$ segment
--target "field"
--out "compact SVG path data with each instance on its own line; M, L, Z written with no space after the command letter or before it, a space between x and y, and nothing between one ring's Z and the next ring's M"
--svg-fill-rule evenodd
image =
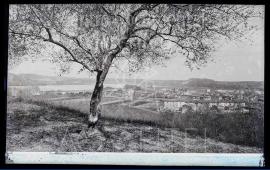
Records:
M146 123L153 126L177 128L183 131L187 129L193 128L197 129L191 132L202 137L206 136L223 142L247 146L255 146L261 148L264 146L264 123L261 111L246 113L214 114L210 112L205 112L204 114L192 113L182 114L170 112L158 112L156 103L149 99L130 101L115 97L104 97L102 103L103 103L101 117L118 121L119 120L132 123ZM75 98L53 98L44 99L38 100L55 106L69 108L87 114L89 110L89 104L90 98L80 97Z
M79 152L84 151L113 152L204 152L227 153L261 153L262 149L255 147L250 147L221 142L213 139L200 137L197 135L185 133L178 128L170 128L147 122L154 117L158 120L151 120L158 122L159 115L146 116L145 112L137 112L132 116L127 119L128 113L124 114L117 111L117 106L114 111L111 107L107 107L105 114L95 129L86 130L86 119L88 107L87 100L67 100L61 103L53 103L41 101L36 101L19 98L8 98L7 125L7 151L30 151ZM72 105L68 102L78 102ZM122 105L128 110L128 105ZM124 121L127 120L135 119L134 121ZM122 115L118 120L116 117ZM65 104L71 107L62 106ZM138 119L139 115L143 119Z

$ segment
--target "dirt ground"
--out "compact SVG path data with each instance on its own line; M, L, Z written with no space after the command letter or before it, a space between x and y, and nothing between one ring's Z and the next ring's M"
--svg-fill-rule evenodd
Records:
M247 147L224 143L207 138L206 139L188 134L177 129L167 128L159 128L145 124L133 123L129 123L121 121L101 119L99 123L95 129L86 129L86 115L83 113L63 108L56 107L49 105L35 103L23 100L9 98L7 109L7 138L6 136L7 151L58 152L177 152L182 153L186 152L201 153L205 152L218 153L262 153L262 149L254 147Z

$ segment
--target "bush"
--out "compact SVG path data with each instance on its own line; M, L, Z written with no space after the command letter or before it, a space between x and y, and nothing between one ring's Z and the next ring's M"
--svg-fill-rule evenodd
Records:
M208 113L204 114L190 113L183 114L166 112L161 114L161 124L171 127L178 128L183 131L188 128L194 128L198 130L197 134L203 137L206 129L206 136L209 138L217 139L217 140L230 143L242 145L251 146L263 147L264 135L263 119L258 117L258 113L240 113L220 114Z

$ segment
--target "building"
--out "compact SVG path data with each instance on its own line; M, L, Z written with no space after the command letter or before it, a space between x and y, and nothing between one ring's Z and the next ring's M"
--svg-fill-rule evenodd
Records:
M165 101L164 104L164 109L166 110L175 111L179 111L179 109L181 106L181 102L177 101Z
M221 101L223 102L215 101L185 101L174 99L160 99L161 104L159 110L167 110L171 111L176 112L180 111L181 113L185 113L188 111L186 110L192 111L197 113L201 113L206 111L209 110L225 113L232 112L236 111L247 112L248 109L243 110L243 108L246 108L246 103L239 101ZM185 107L184 109L183 111L183 107ZM188 105L188 109L187 107Z
M103 95L104 93L104 97L123 97L124 95L124 94L123 90L119 89L106 89L106 91L104 91Z

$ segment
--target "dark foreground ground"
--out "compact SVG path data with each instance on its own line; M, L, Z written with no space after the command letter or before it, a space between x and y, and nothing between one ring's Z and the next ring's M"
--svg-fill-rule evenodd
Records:
M232 144L224 143L211 139L194 136L185 133L177 129L167 128L159 128L145 124L133 123L127 123L122 121L108 120L101 119L98 126L94 129L86 130L86 115L80 112L62 107L58 107L46 104L31 102L23 100L8 98L7 123L7 136L6 140L7 146L7 151L19 151L56 152L191 152L195 153L201 152L228 153L261 153L262 149L254 147L246 147Z

